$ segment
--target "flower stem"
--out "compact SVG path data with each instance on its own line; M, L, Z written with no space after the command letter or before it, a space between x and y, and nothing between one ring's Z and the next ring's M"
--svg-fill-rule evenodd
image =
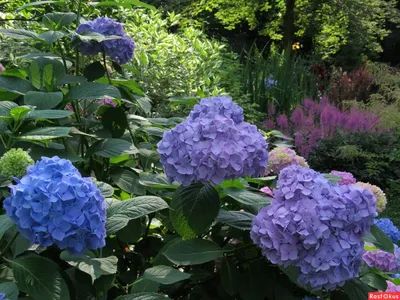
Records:
M11 246L14 241L15 241L19 234L19 232L17 231L12 238L8 243L1 253L0 256L4 256L4 255Z
M106 72L107 78L109 82L109 84L113 85L112 84L112 83L110 75L107 68L106 59L106 55L104 51L103 52L103 64Z

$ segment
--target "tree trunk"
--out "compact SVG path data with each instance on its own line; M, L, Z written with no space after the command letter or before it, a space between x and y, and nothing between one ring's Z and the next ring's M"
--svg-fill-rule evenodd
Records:
M283 41L282 45L283 49L288 49L292 44L294 36L294 22L295 18L294 13L295 4L295 0L285 0L286 2L286 10L283 21L283 33L284 33L283 37Z

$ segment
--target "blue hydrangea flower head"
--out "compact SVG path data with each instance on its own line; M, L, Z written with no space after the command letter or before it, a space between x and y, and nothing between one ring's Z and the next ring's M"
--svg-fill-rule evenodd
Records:
M399 230L390 219L386 218L380 218L382 219L378 219L374 220L375 225L377 225L387 236L391 238L391 239L394 243L398 243L400 240L400 232Z
M4 293L0 293L0 300L10 300L7 298L5 298L6 294Z
M65 249L74 254L79 254L88 249L97 249L105 246L106 232L105 228L106 216L106 204L96 184L89 178L84 178L69 160L62 159L56 156L52 158L44 157L33 166L28 167L26 175L20 179L15 179L18 184L10 186L11 195L4 202L4 207L8 216L16 223L18 231L33 244L38 244L42 246L48 246L55 244L61 249Z
M210 182L218 184L227 179L233 179L244 176L257 176L264 174L268 159L267 144L262 135L258 132L257 127L246 122L240 121L241 108L230 101L223 105L221 101L215 101L215 106L207 106L210 102L203 99L202 103L208 104L193 110L188 119L171 130L165 132L162 139L158 144L158 151L167 177L172 181L177 181L187 186L193 182Z
M105 17L100 17L96 19L79 25L76 31L79 35L85 32L95 32L107 36L119 36L119 39L115 39L105 40L101 42L80 42L80 49L83 55L93 55L104 52L112 60L120 64L124 64L128 62L132 59L135 46L134 42L125 32L122 24L112 19Z
M364 252L364 245L363 238L369 231L376 213L376 204L375 199L371 191L352 185L333 185L321 174L311 169L296 165L292 165L280 171L277 187L274 191L274 198L271 205L262 209L253 221L253 226L250 234L252 239L261 249L264 256L273 263L284 267L295 266L299 269L298 283L309 290L333 290L344 284L346 280L357 277L361 270L362 256Z

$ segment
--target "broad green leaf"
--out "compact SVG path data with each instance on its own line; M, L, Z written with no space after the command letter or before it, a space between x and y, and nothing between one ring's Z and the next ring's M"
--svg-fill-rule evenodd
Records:
M60 86L68 84L75 84L80 83L78 84L86 83L87 81L87 79L83 76L78 76L69 74L65 74L63 77L58 79L56 83L56 86Z
M6 282L8 281L0 283L0 289L1 293L4 293L5 295L4 299L15 300L19 299L18 298L19 292L17 285L13 282Z
M168 99L171 102L176 104L180 104L189 105L187 106L191 107L199 103L199 100L197 98L191 97L173 97Z
M100 2L90 2L90 5L99 6L114 6L123 7L129 9L132 7L131 5L127 3L123 3L114 1L104 1Z
M76 20L77 16L75 13L71 12L55 12L53 13L48 13L43 16L42 21L45 25L51 28L53 28L53 23L55 26L54 28L58 29L71 24Z
M287 140L291 140L293 139L285 135L281 132L276 130L271 130L273 131L270 131L266 134L276 137Z
M63 98L63 94L60 92L50 92L48 93L35 91L31 91L27 93L26 93L24 97L24 103L27 105L35 106L37 110L50 109L51 109L55 107L62 102Z
M146 127L142 129L142 130L151 136L154 136L161 137L162 139L164 132L167 130L162 128L156 127Z
M18 137L21 139L26 140L46 140L63 137L70 137L69 134L71 128L67 127L45 127L43 128L35 129L24 134Z
M10 115L10 110L14 108L19 106L16 103L8 101L0 101L0 116L9 117Z
M53 110L50 109L46 110L35 110L28 113L25 117L25 119L31 120L46 119L58 119L65 118L72 115L73 113L72 111L60 110Z
M58 31L51 30L47 31L38 35L38 38L50 45L51 44L67 35L67 33L62 31Z
M183 265L196 265L205 263L216 259L224 256L224 253L228 251L221 248L216 244L210 241L197 238L193 239L185 240L177 242L171 245L163 254L172 262L176 264Z
M121 95L118 89L111 85L94 82L87 82L74 87L67 93L66 98L69 99L96 99L108 97L115 98L120 98Z
M112 197L114 193L114 188L110 185L104 182L97 182L98 187L103 197L108 198L108 197Z
M221 273L220 271L221 282L224 289L230 296L232 296L238 292L238 285L240 278L240 274L237 266L235 262L229 259L223 259L221 265Z
M276 176L266 176L268 177L253 178L247 177L244 179L248 182L250 182L260 184L265 184L266 182L270 182L276 179L278 177Z
M28 255L30 256L25 256L12 261L11 264L15 279L20 290L31 295L34 299L47 300L70 300L69 290L67 285L60 273L58 265L51 260L37 255Z
M235 211L231 211L223 210L221 209L217 217L217 221L228 225L235 228L243 230L250 230L252 227L252 221L255 216L252 214L247 212Z
M137 148L131 143L126 141L127 140L109 138L102 141L100 141L93 145L92 144L93 150L92 148L93 153L99 156L109 158L118 157L127 154L132 154L130 155L136 154L139 152Z
M182 272L169 266L159 265L160 266L155 266L151 268L146 269L144 273L138 280L144 280L144 279L156 282L162 284L166 285L171 284L188 279L189 279L191 275L187 273Z
M0 267L0 277L1 281L15 281L12 269L7 266L3 265L1 266Z
M1 240L5 232L11 228L14 224L14 222L5 214L1 215L0 216L0 238Z
M377 225L373 224L369 233L365 236L364 241L371 243L372 243L377 247L387 252L394 253L394 245L392 241Z
M336 175L330 174L323 174L325 178L331 182L333 184L335 184L341 181L342 179L341 177Z
M84 254L78 256L69 254L67 251L63 251L60 255L61 259L69 263L69 264L90 275L92 279L92 283L102 275L109 275L117 273L117 267L118 259L116 256L112 256L101 258L97 258L89 251Z
M43 5L49 4L56 5L62 5L66 3L63 1L37 1L35 2L28 3L20 7L16 10L18 12L23 10L29 7Z
M141 174L138 182L142 185L147 187L163 189L178 189L179 185L170 184L167 178L164 174L149 174L143 175Z
M13 119L17 121L21 120L25 115L29 113L31 109L29 107L25 106L21 106L13 108L10 110L10 114Z
M96 61L86 66L83 72L84 76L89 80L87 81L93 81L102 77L106 74L106 71L103 65L100 61Z
M257 193L252 192L248 190L239 189L233 188L227 188L229 189L224 189L223 192L224 193L232 198L237 201L243 204L248 205L267 206L265 205L271 204L270 203L269 199L264 196Z
M184 187L178 190L173 197L171 202L170 219L176 231L184 238L193 238L203 233L208 228L209 228L217 216L220 208L220 202L218 193L213 186L209 184L196 183L186 187Z
M38 39L38 34L34 32L22 29L0 29L0 33L3 34L8 37L15 39Z
M35 160L39 160L43 156L51 157L55 156L59 156L61 158L67 159L74 163L77 162L84 161L86 160L79 155L78 155L71 152L68 152L63 149L61 151L57 149L47 148L43 147L39 145L33 145L30 153L31 157Z
M140 97L136 99L137 102L140 107L146 114L150 112L152 107L151 100L149 98L145 97Z
M148 292L152 292L157 293L159 290L160 284L157 282L145 279L141 279L143 280L136 280L133 284L131 288L130 293L133 294Z
M344 284L343 288L345 292L349 297L349 299L354 300L363 300L368 299L368 292L372 292L375 290L369 287L369 286L358 279L351 279L353 280L349 280Z
M126 192L132 194L141 195L145 194L145 189L138 182L139 176L132 171L131 170L119 168L114 171L110 174L111 179L114 181L117 186Z
M153 265L172 265L173 263L166 258L164 254L170 246L183 240L182 239L181 237L177 237L170 240L164 245L156 256L153 260Z
M113 234L117 232L128 224L129 220L135 219L149 214L155 212L168 208L168 205L162 198L154 196L140 196L135 198L123 201L118 202L114 204L107 209L107 217L106 228L108 234Z
M0 89L11 92L21 95L24 95L30 91L34 91L35 87L28 81L17 77L3 76L0 75Z
M172 298L169 298L169 297L155 293L139 293L135 294L132 294L124 296L119 296L114 300L167 300Z
M369 273L359 279L361 280L361 281L367 284L371 287L378 290L382 291L386 291L387 287L386 279L378 274L374 273Z

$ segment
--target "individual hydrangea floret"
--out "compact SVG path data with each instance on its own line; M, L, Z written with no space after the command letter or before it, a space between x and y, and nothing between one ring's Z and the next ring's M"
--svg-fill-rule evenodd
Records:
M273 192L270 188L266 186L266 187L261 188L260 191L271 196L273 196Z
M382 219L378 219L374 220L375 225L376 225L389 237L390 237L393 242L394 243L398 243L400 240L400 232L399 230L390 219L386 218L380 218Z
M120 64L128 63L132 58L135 47L135 43L125 32L122 24L112 19L105 17L100 17L79 25L76 31L79 35L85 32L93 32L101 34L105 36L118 36L121 38L110 39L99 42L94 41L90 42L80 42L80 48L83 55L94 55L104 52L112 60Z
M64 249L73 254L79 254L88 249L97 249L105 246L106 232L105 228L106 214L106 207L104 199L95 183L89 178L84 178L69 160L61 159L56 156L52 158L44 157L33 166L28 167L27 174L10 187L11 196L4 200L4 207L8 216L16 223L18 231L33 244L38 244L42 246L49 246L55 243L60 249Z
M19 178L26 174L27 167L34 164L33 160L27 152L20 148L14 148L5 153L0 159L0 173L4 176L8 178L16 177Z
M280 171L289 166L295 164L308 168L309 167L307 163L303 157L297 155L295 151L287 147L279 146L270 151L269 156L269 162L267 168L267 174L279 174Z
M397 265L397 259L395 255L378 249L379 250L370 251L366 251L363 256L363 260L368 266L377 268L384 271L391 271L395 270L398 266Z
M252 239L261 249L264 256L273 263L283 267L294 266L299 269L298 283L307 289L316 290L333 290L344 284L346 280L357 277L360 273L364 246L363 238L369 231L376 213L375 200L371 191L352 185L333 185L321 174L311 169L301 167L297 165L292 165L280 171L277 187L274 191L274 197L271 205L262 209L254 219L251 234Z
M373 185L369 183L359 182L357 182L356 185L361 187L367 189L371 190L375 196L376 200L376 204L378 212L382 212L385 210L387 202L387 199L385 193L377 186Z
M211 182L219 185L223 180L233 179L244 176L257 176L264 174L266 165L268 161L267 143L263 137L258 131L256 126L242 121L241 110L239 106L235 105L230 98L218 97L213 97L209 99L202 99L201 103L192 112L186 121L165 132L162 139L158 144L158 151L167 177L172 181L177 181L187 186L193 182Z
M338 183L340 185L345 185L352 184L356 183L356 180L352 174L348 172L345 172L333 170L329 173L331 174L342 178L341 179Z

